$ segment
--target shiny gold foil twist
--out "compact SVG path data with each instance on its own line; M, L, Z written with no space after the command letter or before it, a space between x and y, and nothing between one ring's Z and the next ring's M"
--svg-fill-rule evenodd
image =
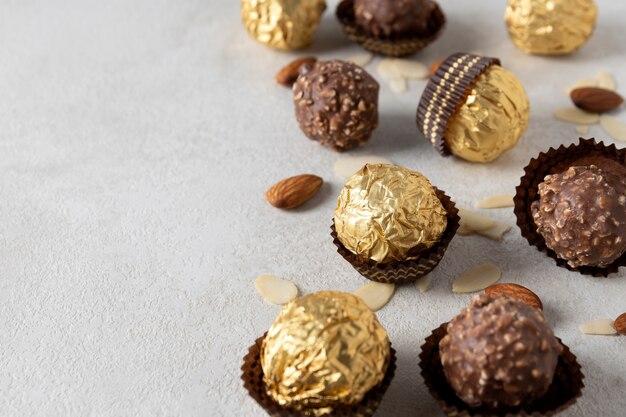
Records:
M326 0L242 0L242 20L249 34L258 41L275 48L289 50L302 48L311 44L314 32L319 24L321 16L326 8Z
M421 174L403 167L381 164L368 164L349 179L339 197L334 219L338 239L349 250L364 259L370 259L378 263L386 263L418 258L420 252L434 245L440 238L447 226L446 212L428 179Z
M505 21L507 25L510 37L517 47L528 53L549 55L568 54L581 47L593 33L595 27L598 11L594 0L509 0L505 15Z
M373 313L361 299L352 294L334 291L323 291L301 297L285 305L269 330L263 342L260 359L268 394L282 405L315 416L331 412L337 405L350 405L359 403L368 391L379 384L384 378L390 359L390 345L387 334Z
M480 76L461 107L457 111L449 123L445 135L446 144L453 154L467 160L475 162L489 162L494 160L507 150L515 146L527 128L528 124L530 108L529 101L521 82L510 72L497 65L493 65Z

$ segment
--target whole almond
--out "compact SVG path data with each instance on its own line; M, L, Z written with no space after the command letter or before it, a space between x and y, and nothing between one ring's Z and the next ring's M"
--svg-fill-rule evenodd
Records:
M490 286L485 289L485 293L492 296L506 296L520 300L527 304L540 310L543 310L542 302L536 294L527 288L517 284L507 283L495 284Z
M265 194L267 200L272 206L283 209L289 209L297 207L303 204L314 196L319 190L323 183L323 179L317 176L309 174L303 174L285 179L272 186Z
M614 322L614 326L617 332L623 335L626 335L626 313L622 313Z
M604 88L594 87L583 87L572 90L570 96L573 102L578 108L595 113L600 113L612 110L620 106L623 102L623 98L618 94L613 91Z
M282 85L291 87L298 77L299 75L299 71L301 66L307 64L312 65L318 60L314 57L302 57L291 62L279 70L279 71L275 76L276 82Z

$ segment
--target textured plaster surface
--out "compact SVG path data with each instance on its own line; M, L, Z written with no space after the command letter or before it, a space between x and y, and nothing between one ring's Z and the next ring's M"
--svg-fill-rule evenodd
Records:
M277 274L296 283L303 294L324 289L354 290L366 282L335 251L328 232L341 181L332 171L338 155L304 138L294 120L290 91L273 83L274 72L298 54L273 51L250 40L239 21L239 1L207 0L22 0L5 0L0 2L0 411L1 416L259 416L263 413L241 388L239 366L248 346L269 327L279 309L258 297L252 281L261 273ZM612 318L626 310L626 271L611 279L586 278L562 269L528 245L515 229L499 244L479 237L456 237L434 275L431 291L421 294L411 286L400 288L390 303L378 314L398 352L399 369L377 415L383 417L441 415L422 382L417 364L418 348L431 330L457 313L471 297L451 294L451 280L467 268L490 261L502 267L504 279L531 287L542 297L547 318L580 360L587 378L583 398L563 416L623 416L626 408L626 337L589 337L578 332L578 324L589 319ZM461 49L498 56L525 84L533 107L530 126L520 145L489 166L440 158L416 132L413 115L425 81L411 82L409 94L395 95L383 83L380 104L380 125L370 143L353 154L375 154L420 171L466 208L488 195L512 193L526 162L544 148L578 140L573 126L553 119L552 111L569 103L561 88L601 70L610 70L626 88L624 21L626 6L620 1L601 0L598 32L581 51L567 58L527 57L509 42L502 20L502 1L467 2L441 1L449 22L442 39L415 58L427 64ZM319 195L303 207L287 214L264 202L263 191L279 179L304 172L319 174L327 181ZM331 1L313 47L300 53L343 59L361 50L344 38L332 14L336 1ZM514 224L512 210L489 210L489 216ZM592 127L589 136L606 137L598 127ZM377 77L374 63L366 68Z

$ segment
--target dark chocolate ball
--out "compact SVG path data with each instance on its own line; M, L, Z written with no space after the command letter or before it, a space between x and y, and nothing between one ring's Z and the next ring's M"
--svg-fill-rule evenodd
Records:
M335 60L333 61L319 61L313 65L301 69L301 74L294 84L293 89L296 117L302 130L309 138L340 151L351 149L367 141L378 124L378 103L379 85L373 77L356 64Z
M431 34L433 30L430 18L436 7L435 2L428 0L354 0L354 6L355 20L357 25L370 34L377 37L410 36L427 36Z
M532 204L531 208L534 221L537 226L537 232L543 236L547 247L554 251L558 257L567 261L571 267L586 266L606 267L626 252L626 176L603 170L594 165L589 166L574 166L562 173L546 176L543 183L539 184L539 199Z
M483 294L474 298L470 306L462 310L447 326L447 334L441 341L439 346L442 364L448 382L462 400L470 406L475 407L483 405L491 408L519 406L539 398L546 393L552 382L562 347L547 324L541 312L519 300L504 296L496 297Z

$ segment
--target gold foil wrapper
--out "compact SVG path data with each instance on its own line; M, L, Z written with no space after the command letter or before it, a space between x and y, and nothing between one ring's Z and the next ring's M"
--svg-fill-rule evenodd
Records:
M333 291L323 291L298 298L285 306L269 330L263 342L260 359L268 394L281 405L315 416L332 412L337 405L352 405L360 402L369 390L381 383L388 367L390 355L390 345L387 334L373 313L361 299L352 294Z
M581 47L593 33L595 27L598 11L594 0L509 0L505 15L505 21L507 25L510 37L517 47L528 53L549 55L568 54Z
M346 248L361 258L373 260L379 264L418 258L420 252L438 242L447 226L446 212L428 179L421 174L402 167L382 164L368 164L349 179L339 197L334 219L337 237Z
M249 34L258 41L275 48L289 50L302 48L311 44L313 35L319 24L322 15L326 8L326 0L242 0L242 20Z
M457 111L450 122L445 134L446 144L454 155L473 162L490 162L499 157L502 153L516 145L520 138L527 128L528 124L530 108L529 101L521 82L510 72L497 65L493 65L480 76L464 102Z

